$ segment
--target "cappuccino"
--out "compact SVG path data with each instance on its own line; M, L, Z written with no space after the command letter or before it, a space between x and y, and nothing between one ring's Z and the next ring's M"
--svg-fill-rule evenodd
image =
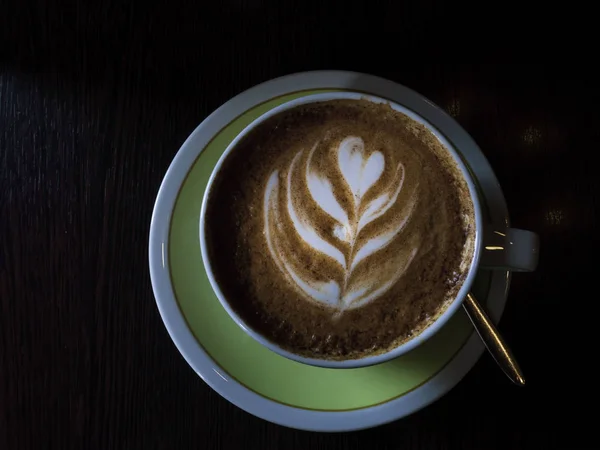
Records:
M475 218L468 186L453 157L429 129L387 105L363 100L333 100L297 106L269 118L252 129L226 157L208 192L204 225L208 252L214 276L230 306L247 325L280 347L301 356L334 360L355 359L386 352L419 334L440 315L455 298L469 270L474 253Z

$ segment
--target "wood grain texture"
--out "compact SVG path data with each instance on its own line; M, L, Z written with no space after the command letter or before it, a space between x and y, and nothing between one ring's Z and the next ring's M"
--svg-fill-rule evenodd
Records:
M592 420L578 404L593 406L598 399L593 358L597 336L595 291L599 181L595 157L600 139L598 74L586 66L483 65L401 62L407 54L430 50L418 42L423 30L410 24L424 16L441 21L446 8L427 1L404 6L400 16L396 1L347 10L345 23L320 34L314 28L320 21L305 4L291 3L283 10L264 0L204 3L192 1L145 3L110 1L85 4L31 0L4 4L0 26L0 449L230 449L254 446L264 449L452 449L595 449ZM454 390L435 404L408 418L371 430L342 434L318 434L291 430L262 421L234 407L206 386L177 352L162 323L153 299L147 266L147 242L153 202L168 165L187 136L210 112L234 95L258 83L287 73L317 69L348 69L376 74L412 87L445 108L471 133L491 162L504 189L515 226L540 232L543 254L537 273L515 275L501 328L529 379L526 389L513 388L487 354ZM372 23L385 32L402 26L406 33L377 36L370 45L360 46L361 34L349 34L352 23ZM393 47L398 58L380 58L383 42ZM324 6L323 17L330 17L338 6Z

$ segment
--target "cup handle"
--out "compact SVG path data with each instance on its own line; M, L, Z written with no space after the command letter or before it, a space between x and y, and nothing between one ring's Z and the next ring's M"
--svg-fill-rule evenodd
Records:
M489 229L484 231L484 235L482 252L480 258L480 267L486 269L502 269L512 271L520 271L525 272L534 271L537 267L539 256L539 239L538 235L530 231L513 228L501 229L503 230Z

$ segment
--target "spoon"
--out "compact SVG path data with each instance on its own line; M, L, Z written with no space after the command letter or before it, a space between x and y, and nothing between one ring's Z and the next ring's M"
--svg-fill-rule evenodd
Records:
M468 293L463 303L464 308L475 329L490 353L499 366L510 379L514 383L519 386L525 386L525 378L516 360L511 351L483 308L471 293Z

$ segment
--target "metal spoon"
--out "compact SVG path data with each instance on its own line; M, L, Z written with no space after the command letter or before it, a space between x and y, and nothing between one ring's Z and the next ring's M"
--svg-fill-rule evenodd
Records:
M483 308L471 293L469 293L463 303L464 308L474 327L492 356L503 371L517 386L525 386L525 378L516 360L511 351Z

